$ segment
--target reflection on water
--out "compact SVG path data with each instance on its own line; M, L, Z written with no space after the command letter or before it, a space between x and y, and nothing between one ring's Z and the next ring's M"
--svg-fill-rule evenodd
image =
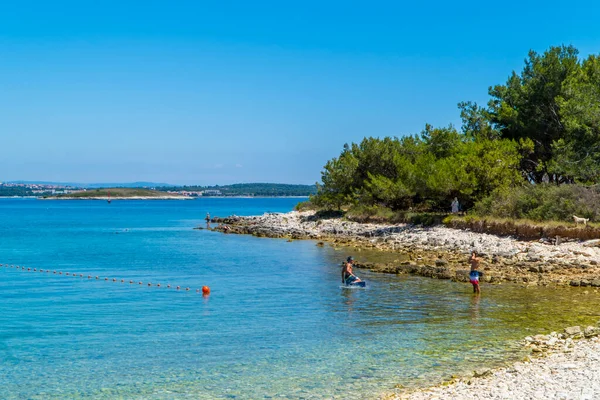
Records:
M480 315L479 310L479 305L481 297L481 295L479 294L473 294L471 298L471 302L470 315L472 323L475 325L478 323Z

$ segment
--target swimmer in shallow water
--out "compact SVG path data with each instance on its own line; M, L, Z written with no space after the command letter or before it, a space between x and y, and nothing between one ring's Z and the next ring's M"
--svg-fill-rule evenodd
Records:
M352 269L352 265L354 261L353 256L352 258L351 256L347 258L346 262L343 263L341 272L342 282L343 283L347 285L357 282L361 282L361 279L354 275Z

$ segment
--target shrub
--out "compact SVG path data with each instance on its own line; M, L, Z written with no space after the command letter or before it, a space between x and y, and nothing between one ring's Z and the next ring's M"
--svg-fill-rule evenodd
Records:
M588 218L592 221L600 221L600 190L595 187L587 187L580 185L562 185L541 184L537 185L527 185L509 190L498 191L478 202L474 208L474 214L481 216L490 216L502 218L529 219L536 221L554 220L559 221L572 221L572 216L576 215L580 217Z
M305 201L300 202L293 208L297 211L305 211L312 210L316 209L315 205L309 200L307 200Z
M359 204L351 207L346 214L346 218L353 221L360 222L386 222L390 221L394 219L394 212L390 209L384 206Z

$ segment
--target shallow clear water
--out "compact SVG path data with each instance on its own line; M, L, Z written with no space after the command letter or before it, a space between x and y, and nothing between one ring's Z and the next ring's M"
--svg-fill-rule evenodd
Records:
M525 336L571 325L596 322L600 299L596 291L537 289L506 285L482 286L482 297L472 297L470 285L415 277L395 276L359 271L369 284L368 289L340 289L339 263L347 254L328 246L318 247L315 242L257 238L191 229L202 224L206 211L214 215L248 215L291 210L298 199L201 199L193 201L113 201L110 205L100 201L46 201L13 199L0 201L0 263L60 271L64 275L0 268L0 385L3 399L116 398L162 399L189 398L373 398L400 383L407 386L432 384L455 373L502 362L522 355L515 341ZM205 299L194 290L205 285L211 286L212 294ZM191 287L191 291L167 289L167 284ZM84 278L68 276L64 273L84 273ZM163 285L148 287L147 282ZM129 280L145 284L129 284Z

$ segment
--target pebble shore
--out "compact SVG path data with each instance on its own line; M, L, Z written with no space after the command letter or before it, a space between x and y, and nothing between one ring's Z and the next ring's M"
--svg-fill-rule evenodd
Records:
M562 349L541 358L534 358L526 362L518 362L511 366L493 371L480 371L485 376L474 378L464 378L450 384L394 396L388 399L409 400L461 400L465 399L484 400L571 400L575 399L584 400L592 400L600 398L600 341L597 337L576 341L566 341Z

